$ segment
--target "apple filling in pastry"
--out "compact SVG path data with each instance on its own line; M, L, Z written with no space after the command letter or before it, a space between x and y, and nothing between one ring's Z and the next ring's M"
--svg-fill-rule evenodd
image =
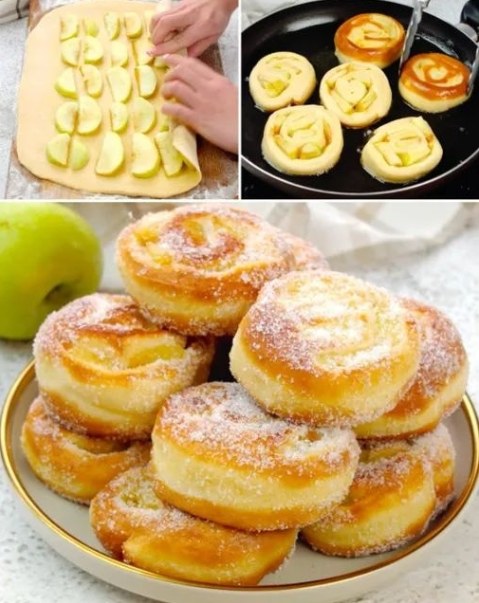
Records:
M291 105L304 104L312 93L316 85L316 77L314 69L310 62L303 56L292 52L276 52L263 57L254 67L249 77L249 89L255 103L260 109L270 112Z
M341 124L337 116L332 112L318 105L303 105L305 106L288 107L274 112L269 118L265 126L262 144L262 150L265 160L280 172L293 175L320 175L330 170L339 160L344 145Z
M423 112L434 113L444 112L468 100L468 83L470 75L470 70L465 64L454 58L440 53L425 53L411 57L405 65L399 80L399 91L404 100L413 107Z
M428 123L421 117L406 117L385 124L376 130L363 149L361 156L361 162L364 169L373 177L383 182L406 183L419 179L434 169L439 163L443 155L443 151L440 143Z
M323 105L337 115L343 125L354 128L360 128L368 126L379 120L388 113L392 102L392 94L388 79L382 70L374 65L354 61L336 67L327 72L321 81L320 88L320 98Z
M388 66L399 58L405 37L405 30L401 23L389 16L378 13L363 13L350 18L341 25L336 32L334 39L337 59L342 63L353 61L361 61L372 63L382 69Z

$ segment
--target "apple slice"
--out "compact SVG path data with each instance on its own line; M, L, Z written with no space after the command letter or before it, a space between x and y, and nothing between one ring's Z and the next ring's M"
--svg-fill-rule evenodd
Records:
M79 20L77 16L71 14L67 14L61 18L60 23L60 40L64 41L77 36L79 31Z
M154 57L148 54L148 51L153 49L154 47L149 41L142 39L134 42L134 52L136 57L136 61L138 65L147 65L153 63Z
M114 40L119 36L121 28L121 24L120 19L118 14L114 12L107 12L104 16L104 22L106 31L110 40Z
M88 35L96 37L99 33L99 29L98 25L95 20L94 20L90 18L86 18L83 20L83 24L85 32Z
M83 55L85 63L97 63L101 61L104 53L102 44L98 39L90 35L86 35L84 39L84 46Z
M134 133L132 137L132 166L131 170L133 175L140 178L148 178L154 176L159 169L160 159L158 151L155 145L145 134L139 133Z
M111 60L112 66L125 66L128 64L129 56L127 45L120 41L112 41L110 46Z
M102 80L101 73L98 68L92 65L87 64L80 67L80 71L82 75L86 91L89 95L93 97L100 97L103 89L103 84Z
M158 122L158 130L161 131L170 131L172 126L172 121L170 117L170 116L164 114L160 111Z
M142 65L135 67L135 74L136 74L139 91L139 95L145 98L149 98L155 93L157 86L157 80L155 72L150 66L146 65Z
M117 102L123 102L127 101L131 93L132 87L131 77L128 71L122 67L117 66L110 68L107 72L107 78L110 88L113 100Z
M69 98L78 98L77 89L74 74L73 68L69 67L63 71L57 79L55 83L55 89L63 96Z
M107 132L103 140L103 141L97 163L94 171L99 175L109 176L114 174L122 167L125 158L123 145L121 138L117 133L111 132Z
M111 127L114 132L122 132L125 130L128 123L129 116L127 107L124 103L120 102L113 102L110 106L110 111Z
M135 38L139 37L142 33L143 29L141 18L139 14L135 12L126 12L124 15L124 22L126 35L130 38Z
M181 171L184 161L182 156L174 146L173 143L171 132L167 131L159 131L154 138L159 151L165 172L169 178L176 175Z
M66 133L61 133L56 136L47 143L46 150L46 154L48 161L54 165L62 167L66 167L68 162L69 149L71 137Z
M81 48L81 44L80 39L76 38L71 38L61 43L61 55L62 59L66 64L74 67L77 66L79 61Z
M141 97L139 97L134 99L133 103L132 114L134 126L136 130L142 133L146 133L152 129L156 122L156 112L154 106L148 101Z
M86 95L82 95L79 99L78 104L78 122L77 129L78 133L83 135L87 134L91 134L97 131L102 121L102 113L99 104L92 98Z
M151 24L152 19L155 14L155 11L145 11L144 13L145 29L147 34L148 40L151 40L151 34L150 30Z
M64 133L72 134L75 130L78 114L78 103L74 101L70 101L62 104L57 110L55 114L55 126L59 132Z
M72 169L76 171L82 169L88 163L90 156L88 149L83 143L73 138L71 145L70 153L69 158L69 164Z

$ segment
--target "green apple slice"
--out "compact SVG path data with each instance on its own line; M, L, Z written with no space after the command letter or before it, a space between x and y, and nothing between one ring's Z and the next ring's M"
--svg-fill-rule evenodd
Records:
M122 67L117 66L110 68L107 72L107 78L110 88L113 100L117 102L123 102L127 101L131 93L132 87L131 77L128 71Z
M84 29L86 34L96 37L99 33L99 29L98 25L95 20L94 20L90 18L84 18L83 23Z
M80 67L80 71L82 75L86 91L89 95L93 97L100 97L103 89L103 84L102 80L101 73L98 68L92 65L87 64Z
M156 122L156 112L154 106L148 101L141 97L139 97L134 99L133 103L132 112L133 121L135 129L136 130L142 133L146 133L152 129Z
M146 65L141 65L135 68L135 72L136 74L139 92L139 95L145 98L149 98L155 93L157 86L157 80L155 72L150 66Z
M110 46L111 60L112 66L125 66L128 64L129 56L128 49L125 43L118 41L112 41Z
M155 145L145 134L139 133L134 133L132 137L132 166L131 171L134 176L140 178L148 178L154 176L159 169L160 159L158 151Z
M110 112L111 126L113 131L121 133L125 130L128 123L129 116L127 107L124 103L120 102L113 102L110 106Z
M139 14L135 12L126 12L124 15L124 22L126 35L130 38L135 38L139 37L142 33L143 29L141 18Z
M69 98L78 98L77 89L74 74L73 68L69 67L64 70L57 79L55 83L55 89L63 96Z
M106 31L110 40L114 40L119 36L121 27L120 19L118 14L114 12L107 12L104 16L104 22Z
M78 35L79 29L79 20L77 16L71 14L67 14L61 18L60 23L60 40L64 41L74 37Z
M73 138L71 145L70 153L69 158L69 164L72 169L76 171L82 169L88 163L90 156L88 149L83 143Z
M155 142L158 148L165 172L169 178L170 177L177 175L182 169L184 161L182 156L173 145L172 134L168 131L160 131L155 136Z
M103 141L95 170L98 175L110 176L116 173L122 166L124 162L124 150L121 138L116 132L107 132L103 140Z
M70 101L62 104L57 110L55 114L55 126L59 132L64 133L72 134L75 130L78 114L78 103L74 101Z
M61 43L61 55L62 59L66 64L74 67L77 66L79 61L81 48L81 44L80 39L76 38L71 38Z
M46 150L46 154L48 161L54 165L62 167L66 167L68 162L69 149L71 137L66 133L61 133L56 136L47 143Z
M84 39L84 48L83 55L85 63L97 63L101 61L104 53L102 44L98 39L90 35L86 35Z
M78 119L77 132L82 135L95 133L101 124L102 118L101 110L99 104L92 98L86 95L82 95L79 99L78 104Z
M153 63L154 57L148 54L148 51L153 49L154 47L151 43L143 39L134 42L134 52L136 57L136 61L138 65L147 65Z

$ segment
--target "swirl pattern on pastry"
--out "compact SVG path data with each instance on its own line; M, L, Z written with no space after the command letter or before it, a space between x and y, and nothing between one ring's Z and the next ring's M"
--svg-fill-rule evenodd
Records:
M399 58L405 37L405 30L401 23L389 16L378 13L364 13L352 17L343 23L336 32L334 40L337 58L342 63L353 61L359 61L370 62L382 69L391 64Z
M317 523L303 529L302 536L312 548L324 554L345 557L356 557L386 552L404 545L419 536L427 527L435 512L437 503L432 465L422 449L403 441L375 445L362 450L358 469L347 497L324 518Z
M21 438L22 449L34 473L49 487L63 497L88 505L90 500L111 480L119 474L134 466L145 465L149 460L151 447L149 442L120 443L112 440L90 437L69 431L53 420L47 412L43 399L39 395L31 405L22 428Z
M433 113L444 112L468 100L468 93L467 88L471 70L463 63L457 59L441 53L425 53L412 56L404 66L399 81L399 91L404 100L413 107L423 112Z
M242 532L191 516L163 502L154 492L153 482L149 468L140 468L125 472L110 483L93 499L90 510L90 520L97 537L106 549L116 556L137 567L177 579L213 584L232 585L255 585L268 573L278 568L293 551L296 538L296 530L278 531L254 534Z
M266 410L282 417L318 425L356 425L370 420L392 409L416 373L420 356L420 344L417 324L399 302L385 291L346 274L317 270L291 273L266 285L254 305L242 321L233 341L230 357L230 365L233 375Z
M97 436L126 439L143 439L149 437L157 411L167 396L188 386L206 381L214 350L213 341L206 339L192 339L163 330L146 319L132 299L125 295L94 294L76 300L48 317L39 330L34 343L34 352L37 377L41 391L51 413L68 428Z
M267 121L265 126L262 143L262 150L265 160L280 172L293 175L320 175L330 170L339 160L344 144L341 124L337 116L323 107L316 105L305 105L281 109L272 114Z
M373 177L383 182L400 183L407 183L418 179L424 176L434 169L442 159L443 151L440 143L428 123L421 117L406 117L385 124L376 129L372 136L364 147L361 156L361 162L364 169Z
M190 335L233 335L244 314L255 300L259 291L264 283L290 270L295 264L291 253L274 228L257 216L246 211L215 205L183 206L174 210L150 214L123 230L117 241L117 262L127 290L138 302L151 320L178 332Z
M298 425L275 418L263 411L239 384L217 382L190 388L171 397L158 416L152 436L153 443L152 456L157 493L163 499L192 514L237 528L254 531L283 529L307 525L313 516L320 517L345 496L356 469L359 449L351 430L344 428L315 428L305 425Z
M388 79L382 70L371 64L354 61L340 65L327 72L321 80L320 89L320 98L323 105L337 115L343 125L354 128L360 128L369 126L388 114L392 101L392 94Z
M260 109L269 112L291 105L299 105L306 102L313 92L316 85L316 77L314 68L306 58L296 53L290 52L275 52L264 57L255 65L249 77L249 89L255 103Z
M436 308L405 298L402 302L406 309L411 312L419 327L421 338L421 358L419 368L411 385L394 408L374 421L355 428L356 434L363 439L389 438L396 437L403 438L419 434L434 429L442 419L456 410L465 392L468 376L468 361L459 333L450 320Z

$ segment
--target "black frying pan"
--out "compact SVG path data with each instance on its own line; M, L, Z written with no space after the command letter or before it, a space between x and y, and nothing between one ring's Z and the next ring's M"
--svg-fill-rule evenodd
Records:
M408 185L384 184L374 179L364 171L360 164L359 152L367 140L366 129L357 130L343 129L345 144L339 163L325 175L301 177L285 175L270 166L262 157L261 142L264 126L268 115L255 107L248 88L247 78L255 63L266 54L278 51L292 51L306 56L313 65L319 82L326 71L338 64L334 51L334 33L343 21L357 13L378 12L392 16L407 26L412 8L382 0L320 0L281 10L265 17L244 31L242 37L243 86L242 91L242 162L249 172L290 196L307 198L336 197L418 197L423 193L443 184L479 156L479 80L472 96L466 103L447 112L438 114L423 114L443 146L444 154L441 163L423 179ZM444 52L472 65L476 51L476 44L459 29L429 14L425 13L411 54L434 51ZM398 118L422 114L404 103L398 92L398 61L385 70L392 88L394 100L389 114L373 127ZM319 103L318 88L308 102Z

